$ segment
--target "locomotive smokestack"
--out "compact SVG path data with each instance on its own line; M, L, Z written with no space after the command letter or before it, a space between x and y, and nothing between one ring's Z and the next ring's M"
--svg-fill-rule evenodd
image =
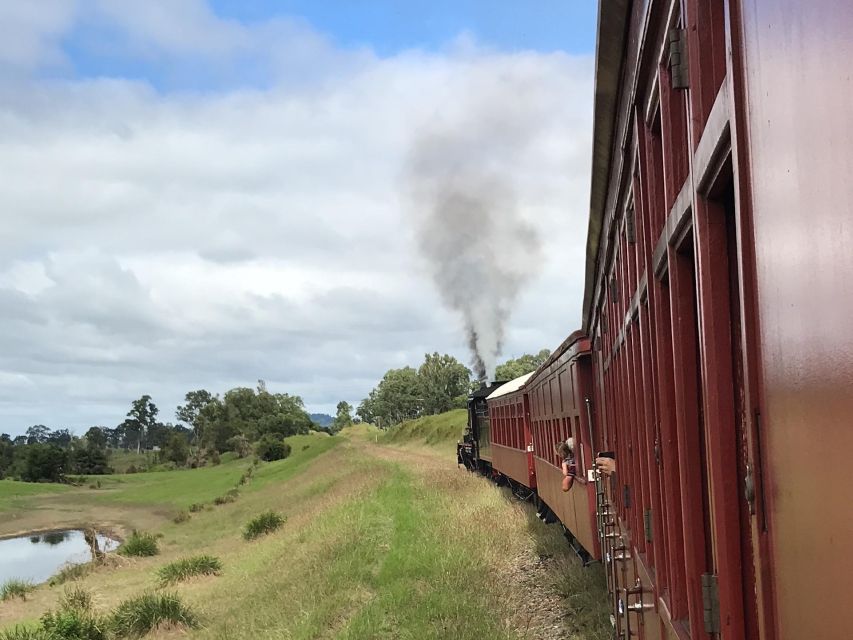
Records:
M471 91L473 97L453 116L446 115L422 128L412 148L406 172L409 210L413 218L419 247L445 304L460 314L471 355L471 364L477 379L486 384L495 378L495 366L502 349L505 326L521 288L531 277L540 263L540 240L533 226L523 216L517 199L514 177L528 141L535 137L537 125L545 119L536 113L535 102L526 103L523 79L503 78L481 92Z

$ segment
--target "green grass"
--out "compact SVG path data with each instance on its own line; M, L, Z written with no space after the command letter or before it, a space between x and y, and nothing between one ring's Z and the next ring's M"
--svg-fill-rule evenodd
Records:
M441 414L428 416L405 422L390 428L380 437L383 442L400 444L407 443L413 443L433 445L453 445L461 439L467 422L467 412L463 409L457 409Z
M0 640L56 640L50 633L40 628L17 625L7 630L0 630Z
M269 534L282 526L285 522L285 518L279 514L272 511L267 511L256 516L247 523L243 531L243 537L247 540L253 540L263 535Z
M110 625L115 635L120 638L139 638L156 628L164 625L193 629L199 626L199 620L195 613L182 600L178 594L174 593L157 594L153 593L144 593L121 603L112 614Z
M51 586L58 586L70 581L76 581L83 578L93 570L93 563L81 563L79 564L69 564L63 567L53 576L49 579L48 584Z
M61 608L59 610L45 614L41 620L42 628L50 640L110 640L109 621L94 614L89 609Z
M222 570L222 564L218 557L207 555L199 555L174 561L160 568L157 573L162 587L179 582L184 581L196 576L207 575L220 575Z
M133 531L131 535L120 545L116 552L120 555L130 557L148 557L156 555L159 553L157 538L152 534L144 532Z
M31 483L15 481L8 480L0 480L0 512L21 509L29 506L33 498L58 494L71 490L69 486L59 484L41 483Z
M121 449L113 449L109 451L109 465L114 470L116 474L123 474L127 472L128 468L132 466L138 471L144 471L153 466L154 466L154 454L150 452L142 452L138 454L134 451L125 451Z
M0 600L5 601L15 598L26 599L26 596L36 588L31 582L13 578L8 580L0 586Z
M60 599L60 608L66 610L91 611L93 603L91 592L79 586L70 587L65 589Z
M177 583L192 620L204 624L187 635L200 640L247 640L256 638L418 640L445 638L515 640L534 636L524 633L529 603L512 579L514 557L539 551L537 540L550 539L548 554L561 558L560 573L543 577L543 581L559 583L574 629L587 629L594 597L584 595L601 589L600 575L578 567L556 527L547 528L506 492L457 468L440 447L418 445L432 438L432 444L453 443L448 434L465 420L453 415L427 420L430 429L409 427L388 441L409 444L405 447L376 445L378 431L364 424L345 431L343 437L311 435L290 439L293 453L288 459L254 467L251 481L241 486L238 501L212 508L213 497L226 494L253 465L249 459L224 462L217 468L123 476L100 491L78 490L62 497L62 509L103 504L117 523L159 531L160 560L144 558L130 562L121 559L80 577L78 584L91 592L104 619L121 620L122 633L143 634L151 626L181 624L183 605L176 607L149 590L164 582ZM54 602L60 591L43 586L31 597L4 612L0 626L36 622ZM285 517L288 525L245 545L239 539L247 521L266 511ZM180 580L196 573L190 562L198 553L214 557L226 569L217 579ZM180 524L172 522L177 507L184 510L194 503L207 505ZM31 511L40 516L60 502L32 500ZM564 636L578 640L606 638L594 629ZM176 484L167 492L161 487L159 478L172 475ZM191 478L196 474L218 484L211 490ZM149 481L153 495L144 498L136 494ZM157 632L156 637L177 637L180 632ZM160 616L168 610L178 613L171 617ZM94 502L107 493L106 502Z

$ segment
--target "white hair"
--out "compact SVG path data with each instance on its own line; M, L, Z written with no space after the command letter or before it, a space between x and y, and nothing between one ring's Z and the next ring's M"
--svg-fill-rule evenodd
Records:
M574 442L573 437L568 437L566 440L566 444L571 451L574 452Z

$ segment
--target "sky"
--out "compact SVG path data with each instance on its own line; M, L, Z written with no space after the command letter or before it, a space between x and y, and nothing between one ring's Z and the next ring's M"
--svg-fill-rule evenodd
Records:
M461 316L446 305L423 247L424 226L418 222L409 181L413 151L426 136L448 137L448 167L500 167L501 187L541 245L510 309L502 342L502 359L557 346L580 322L589 181L596 4L590 0L521 2L238 0L0 0L0 432L18 434L34 423L81 432L93 425L114 426L123 420L132 400L149 393L168 422L187 391L202 388L219 393L263 379L271 391L301 395L309 411L331 412L341 398L357 405L390 367L417 366L427 352L449 353L470 365ZM518 252L493 242L490 260L509 264Z

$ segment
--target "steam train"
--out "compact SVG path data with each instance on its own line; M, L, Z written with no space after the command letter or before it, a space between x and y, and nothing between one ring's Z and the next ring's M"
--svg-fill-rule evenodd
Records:
M853 88L847 62L853 58L853 7L842 2L782 0L601 0L599 11L594 110L592 178L581 326L532 375L479 389L469 400L469 428L458 450L459 461L511 485L564 527L583 558L603 563L613 603L614 634L620 639L833 640L853 638L853 553L853 510L844 494L853 484L853 331L849 330L853 309ZM563 493L555 443L573 437L578 478L569 492ZM616 458L616 474L605 477L592 467L595 455L605 450Z

